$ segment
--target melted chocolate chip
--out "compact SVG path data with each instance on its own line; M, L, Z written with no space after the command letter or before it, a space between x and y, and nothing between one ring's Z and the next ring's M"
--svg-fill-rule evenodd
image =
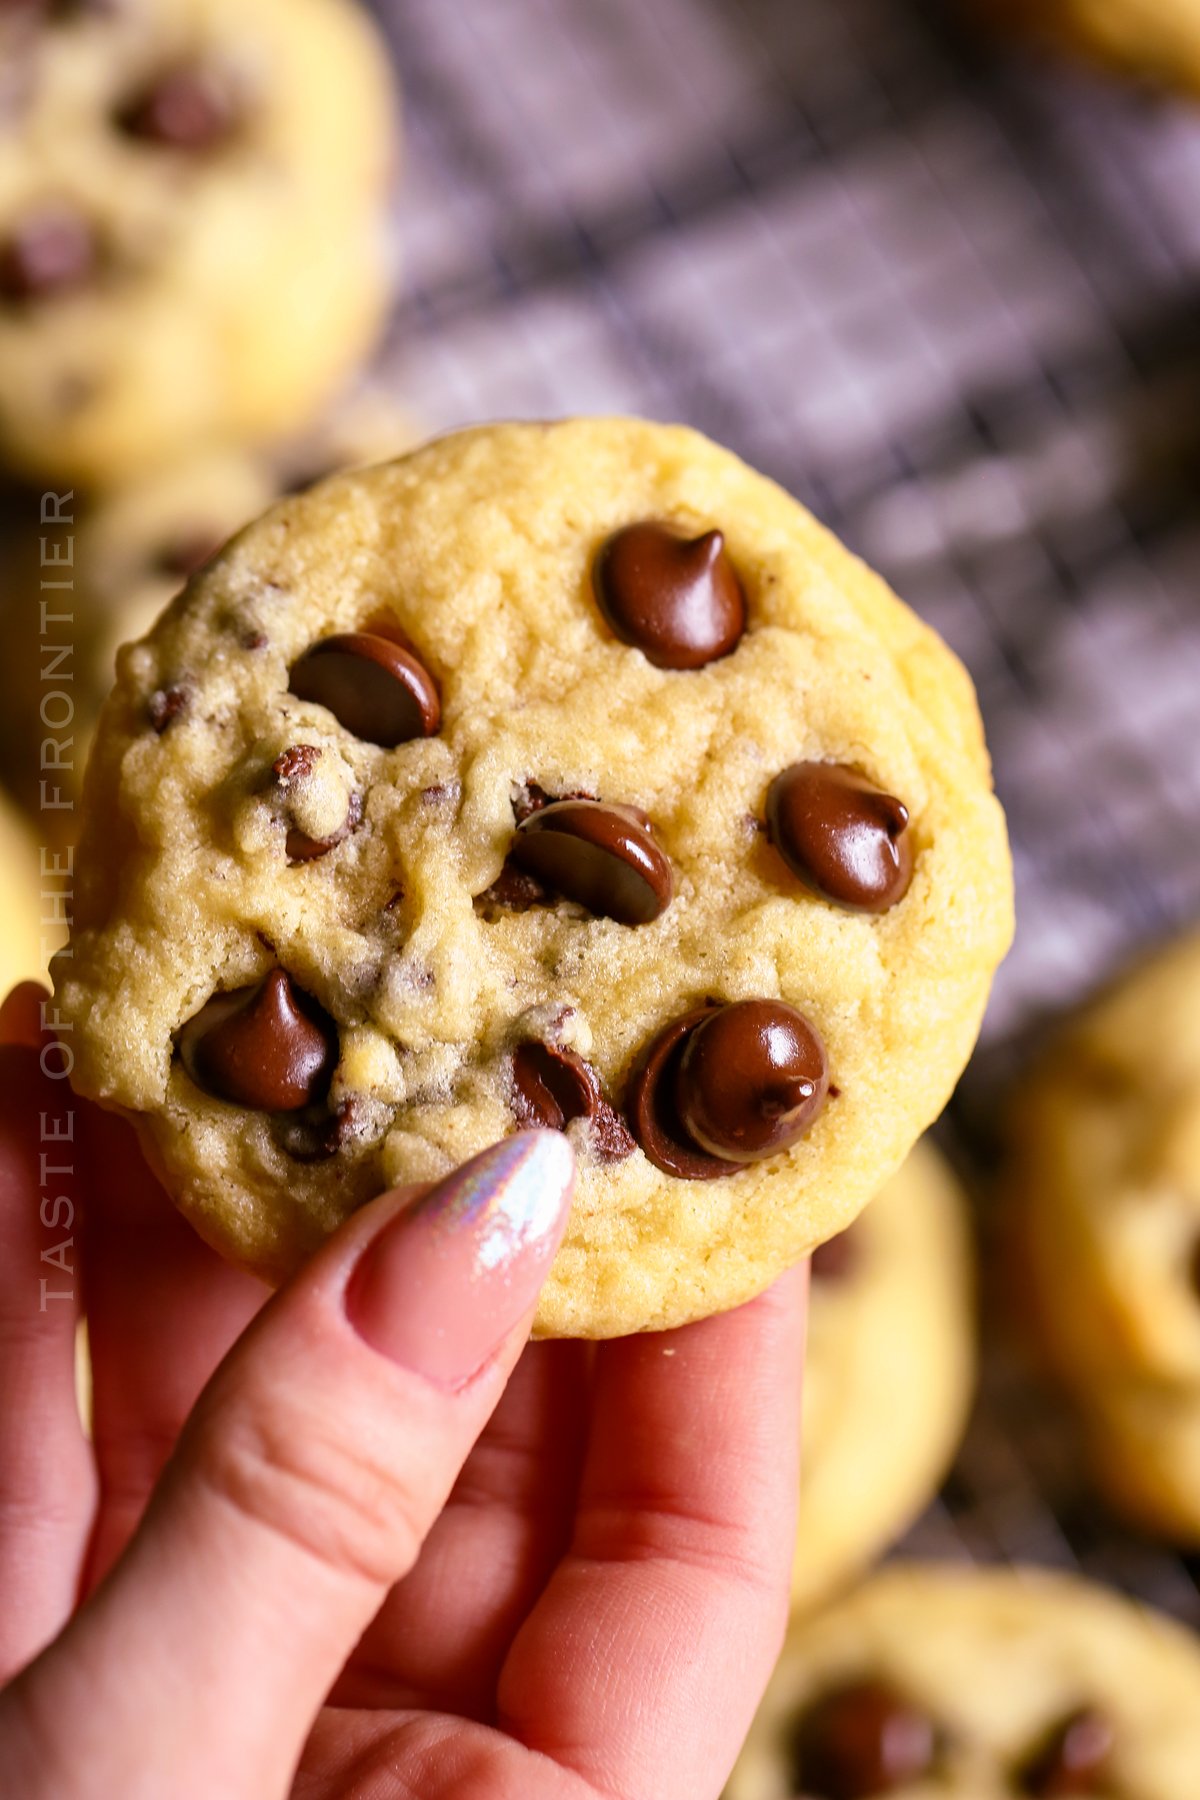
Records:
M236 123L235 109L226 84L210 70L196 66L183 66L163 73L123 105L117 115L117 124L124 133L139 140L190 154L204 153L216 147L230 135Z
M289 828L285 842L286 855L290 863L303 863L319 859L345 840L358 827L362 819L362 799L356 791L349 796L346 819L342 827L324 839L315 839L296 827Z
M592 913L628 924L647 923L662 914L674 894L671 864L656 844L640 810L588 800L564 800L544 806L528 816L517 831L509 859L547 887L587 907Z
M801 761L776 776L767 792L766 815L769 837L792 872L811 889L832 902L851 909L879 913L901 900L910 883L913 863L911 843L906 832L909 814L902 802L880 790L852 767Z
M654 666L677 670L696 669L733 651L746 626L746 601L736 571L725 552L722 532L713 530L691 540L669 524L647 521L626 527L608 539L596 559L592 582L600 609L613 632L623 642L641 649Z
M517 1047L512 1060L512 1110L522 1126L561 1130L575 1118L589 1120L593 1150L601 1161L612 1162L632 1154L635 1144L624 1123L603 1095L599 1078L593 1067L571 1050L542 1042L527 1042Z
M99 246L94 230L81 215L65 207L48 207L20 219L0 246L0 298L18 306L46 300L81 289L95 274L99 263Z
M812 1025L796 1009L780 1001L757 999L732 1003L712 1012L690 1035L679 1064L676 1080L676 1105L680 1121L691 1140L712 1155L738 1164L763 1159L790 1147L809 1129L825 1101L829 1077L824 1048Z
M508 911L525 912L537 905L545 904L549 898L546 891L536 879L506 861L496 881L476 898L475 906L485 913L495 908Z
M840 1282L853 1274L859 1265L861 1254L861 1243L855 1226L851 1226L821 1244L812 1252L810 1263L812 1277L819 1281Z
M570 800L596 800L599 796L583 791L553 794L534 781L525 781L512 801L514 816L519 827L531 815L554 803Z
M207 564L223 546L226 537L210 532L199 531L182 535L161 547L154 559L154 570L165 577L185 581Z
M350 1096L339 1103L332 1116L327 1106L317 1104L299 1113L281 1115L275 1122L274 1136L281 1147L296 1161L310 1163L328 1160L343 1151L354 1138L361 1103Z
M1106 1791L1108 1772L1115 1740L1112 1724L1105 1715L1093 1708L1081 1708L1055 1726L1021 1773L1021 1791L1042 1800L1057 1800L1061 1797L1099 1795Z
M316 1001L295 986L283 969L275 969L261 983L215 995L180 1029L176 1041L182 1064L195 1084L216 1098L259 1111L294 1112L320 1099L327 1088L337 1059L337 1034L333 1022Z
M937 1749L936 1731L929 1717L883 1680L863 1679L824 1694L799 1720L793 1744L796 1791L817 1800L869 1800L892 1792L931 1773Z
M690 1036L714 1011L715 1003L695 1008L673 1020L649 1042L635 1068L629 1086L626 1108L636 1140L649 1160L662 1171L688 1180L705 1180L731 1176L737 1169L731 1162L708 1155L693 1142L679 1116L676 1100L678 1070Z
M440 699L432 676L409 650L392 639L373 631L332 636L316 644L301 657L291 671L290 692L329 709L345 729L360 739L389 749L416 738L435 734L440 724Z
M513 1111L522 1126L561 1130L573 1119L590 1116L600 1095L599 1080L594 1069L574 1052L541 1042L530 1042L519 1045L512 1057Z
M152 695L148 704L148 709L151 723L155 732L161 735L176 717L186 709L188 702L188 695L186 690L177 685L164 690L158 690Z

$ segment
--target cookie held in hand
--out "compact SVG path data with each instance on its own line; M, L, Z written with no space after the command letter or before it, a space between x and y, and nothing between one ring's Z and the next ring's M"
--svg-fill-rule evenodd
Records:
M539 1310L539 1331L600 1336L673 1325L737 1304L855 1216L942 1106L969 1053L1012 919L1008 852L969 680L941 642L782 491L691 431L625 419L463 431L392 464L335 478L276 506L202 569L145 641L125 651L89 769L73 957L58 966L59 1001L73 1027L78 1088L133 1116L171 1193L210 1242L271 1279L285 1275L355 1206L389 1184L427 1180L524 1123L567 1130L580 1158L575 1210ZM771 832L767 796L782 772L813 763L856 772L801 834L810 864ZM880 835L906 838L902 878L880 885ZM259 1083L253 1057L282 1080Z

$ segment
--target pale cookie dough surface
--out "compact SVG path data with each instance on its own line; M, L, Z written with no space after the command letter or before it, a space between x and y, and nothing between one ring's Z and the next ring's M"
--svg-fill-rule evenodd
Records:
M1037 1331L1054 1366L1079 1400L1101 1480L1117 1503L1146 1523L1188 1542L1200 1543L1200 933L1175 941L1133 970L1061 1032L1023 1084L1012 1121L1012 1170L1008 1188L1018 1247L1029 1271Z
M278 1279L356 1204L390 1183L432 1178L513 1129L512 1050L525 1039L555 1040L587 1059L619 1108L637 1056L667 1021L707 999L779 998L798 1008L822 1035L836 1094L792 1149L707 1182L664 1174L640 1151L606 1162L584 1121L569 1126L580 1160L574 1211L537 1315L541 1332L604 1335L673 1325L743 1301L861 1210L943 1105L974 1042L993 971L1012 932L1008 851L969 679L941 642L782 491L691 431L622 419L460 432L392 465L334 479L276 507L207 568L143 644L125 652L88 775L73 960L59 965L59 999L73 1023L79 1089L134 1114L170 1189L201 1232L233 1258ZM172 1055L176 1033L215 992L261 981L279 965L337 1021L341 1057L330 1096L350 1125L335 1156L299 1162L278 1119L209 1098ZM555 795L583 791L644 808L675 871L675 899L652 923L631 926L564 904L514 912L475 904L501 873L514 833L514 796L531 780ZM591 565L609 534L643 518L721 531L746 593L748 628L733 653L696 670L660 669L611 634L594 602ZM767 844L758 823L772 776L800 758L854 762L908 804L916 856L910 888L886 913L851 913L805 890ZM352 737L324 707L289 693L289 670L317 640L382 619L405 632L442 691L440 732L386 751ZM274 761L298 743L321 751L306 832L361 803L362 823L319 861L288 866L285 808L269 777Z
M964 1198L948 1166L931 1144L922 1143L852 1226L814 1259L810 1297L799 1523L793 1577L793 1604L807 1608L839 1586L902 1533L933 1496L953 1456L965 1423L975 1376L973 1258Z
M1191 1633L1142 1605L1079 1578L1029 1569L986 1569L899 1563L885 1569L844 1601L814 1618L794 1624L729 1789L726 1800L837 1800L830 1782L809 1784L803 1774L802 1721L826 1697L853 1684L882 1682L931 1726L935 1749L924 1772L892 1783L843 1789L863 1797L886 1793L890 1800L1010 1800L1023 1793L1082 1793L1124 1800L1193 1800L1200 1766L1200 1645ZM1040 1784L1026 1773L1066 1720L1086 1709L1099 1717L1109 1748L1104 1770L1073 1786Z
M363 9L343 0L113 0L111 5L0 8L0 270L7 269L8 246L36 221L67 219L71 237L86 233L94 249L71 280L62 280L63 258L79 260L68 247L55 249L56 289L23 297L0 293L0 452L22 470L66 482L111 485L211 440L263 439L306 425L371 346L382 320L389 287L385 203L395 157L394 104L385 51ZM180 71L203 71L229 121L212 140L186 149L132 132L121 121L155 83Z
M962 0L966 8L981 10L1000 29L1023 29L1047 40L1080 50L1150 80L1200 90L1200 3L1196 0Z

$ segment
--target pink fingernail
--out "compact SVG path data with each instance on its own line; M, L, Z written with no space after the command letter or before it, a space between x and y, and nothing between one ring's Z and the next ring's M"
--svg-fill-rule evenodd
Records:
M348 1317L360 1336L379 1353L442 1386L458 1388L488 1362L534 1302L557 1249L566 1222L574 1181L574 1156L564 1135L549 1131L527 1131L506 1139L469 1161L388 1224L364 1252L350 1279L345 1300Z

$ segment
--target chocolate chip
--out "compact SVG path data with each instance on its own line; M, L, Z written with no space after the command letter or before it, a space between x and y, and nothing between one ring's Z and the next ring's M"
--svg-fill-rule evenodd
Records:
M285 842L286 855L290 863L304 863L319 859L342 842L358 827L362 819L362 799L356 791L349 796L345 822L342 827L325 838L316 840L295 826L289 828Z
M288 860L294 864L318 859L342 842L362 820L362 800L356 792L349 797L345 821L339 829L323 839L315 839L294 825L288 829L285 846ZM272 765L272 773L279 788L285 794L295 785L311 776L322 753L318 747L307 744L296 744L285 749Z
M519 1045L512 1057L512 1110L521 1126L560 1130L576 1118L589 1120L592 1147L599 1160L609 1163L631 1155L635 1145L626 1125L604 1097L596 1069L572 1051L549 1043L532 1041Z
M240 640L242 648L248 651L258 651L267 647L269 640L267 634L260 630L252 629L245 632Z
M208 563L222 547L226 540L225 536L210 532L199 531L182 535L161 547L154 559L155 572L166 577L185 581Z
M677 1075L690 1035L715 1012L713 1003L690 1010L663 1028L646 1046L630 1079L626 1108L636 1140L649 1160L662 1171L688 1180L704 1180L730 1176L736 1172L735 1164L706 1154L694 1143L679 1117L676 1101Z
M298 1162L307 1163L328 1160L346 1148L355 1135L362 1103L350 1096L340 1102L332 1116L327 1107L319 1104L305 1109L303 1113L284 1114L276 1120L274 1134L281 1147Z
M124 104L117 114L117 124L125 134L149 143L191 154L203 153L217 146L231 134L237 120L229 87L213 71L197 66L183 66L163 73Z
M518 829L509 855L512 861L547 887L601 915L629 924L647 923L660 915L669 904L673 893L672 866L642 822L644 813L592 800L564 800L543 807L529 815Z
M186 709L188 702L188 695L186 690L177 685L164 690L158 690L152 695L148 704L148 709L151 723L155 732L161 735L175 718Z
M676 670L695 669L732 652L746 627L746 603L739 579L725 551L722 532L714 530L692 539L670 525L652 520L625 527L607 540L596 559L592 582L600 609L618 639L641 650L655 666Z
M767 794L766 817L769 837L790 870L814 892L846 908L877 913L885 911L902 898L910 884L913 862L911 842L907 834L909 812L901 801L877 788L856 770L845 765L806 761L794 764L774 778Z
M311 775L321 754L319 747L302 743L287 747L272 764L272 772L279 786L286 790L297 782Z
M534 813L554 803L569 800L596 800L599 796L583 791L553 794L534 781L525 781L517 792L512 803L514 815L518 826Z
M861 1243L855 1227L851 1226L822 1243L812 1252L810 1263L812 1278L822 1281L840 1282L855 1272L861 1259Z
M931 1773L938 1743L933 1723L925 1713L883 1680L866 1679L846 1684L821 1696L799 1720L793 1743L795 1789L815 1800L866 1800L893 1792Z
M1020 1774L1021 1791L1042 1800L1057 1800L1064 1796L1098 1795L1105 1791L1115 1737L1113 1726L1104 1714L1093 1708L1080 1708L1053 1728Z
M561 1130L573 1119L590 1116L600 1095L599 1079L594 1069L574 1052L541 1042L527 1042L518 1046L512 1057L513 1111L522 1126Z
M546 891L536 879L506 861L496 881L476 898L475 906L485 913L495 908L509 911L524 912L537 905L546 903L549 898Z
M176 1042L183 1066L196 1085L217 1098L260 1111L294 1112L323 1097L338 1057L336 1027L317 1002L294 985L286 972L277 968L258 984L214 995L179 1031Z
M591 1143L593 1151L599 1161L606 1163L621 1161L632 1155L636 1147L636 1142L625 1121L606 1099L601 1098L592 1116L591 1123Z
M435 734L440 724L440 703L433 677L406 647L373 631L332 636L315 644L291 669L290 692L329 709L345 729L361 740L389 749L416 738Z
M99 244L92 226L78 213L66 207L48 207L21 218L0 245L0 296L11 304L24 304L51 299L78 290L94 276L99 264Z
M690 1035L678 1067L675 1098L679 1119L691 1140L712 1155L738 1164L763 1159L788 1148L807 1132L824 1103L829 1075L823 1044L812 1025L796 1009L780 1001L755 999L728 1004L712 1012Z

